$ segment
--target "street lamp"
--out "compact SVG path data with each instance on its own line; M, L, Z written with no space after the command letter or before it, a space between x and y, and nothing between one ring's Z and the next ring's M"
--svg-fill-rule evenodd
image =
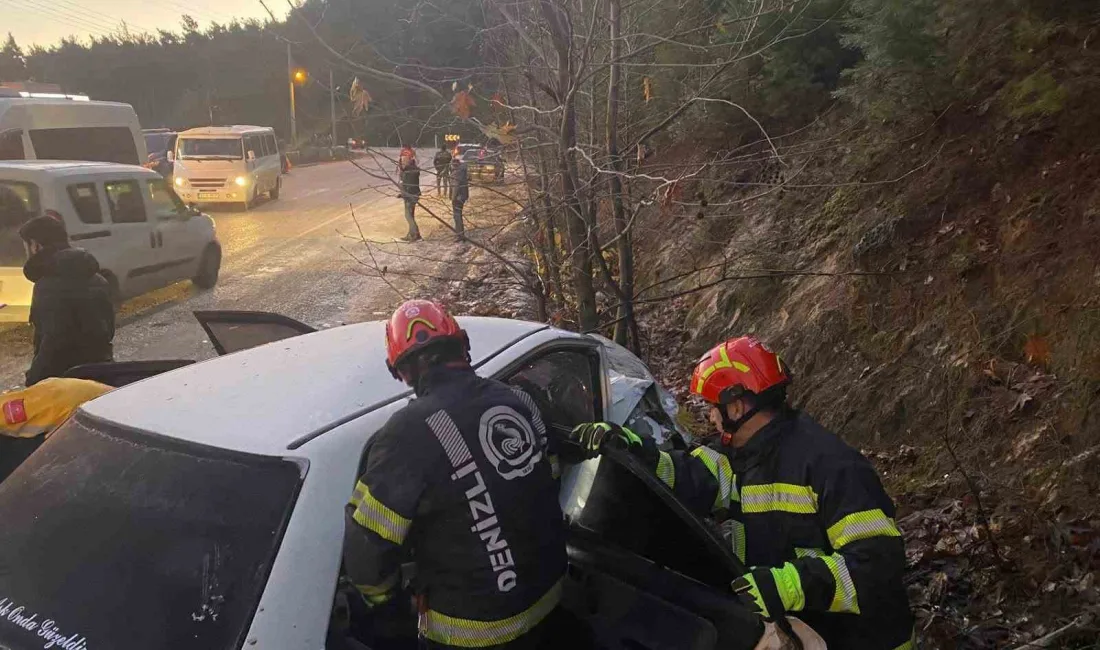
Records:
M296 109L295 94L295 86L305 84L308 80L308 72L302 68L295 68L293 62L290 44L288 42L287 47L287 55L289 86L290 100L290 110L291 132L290 147L296 147L297 143Z

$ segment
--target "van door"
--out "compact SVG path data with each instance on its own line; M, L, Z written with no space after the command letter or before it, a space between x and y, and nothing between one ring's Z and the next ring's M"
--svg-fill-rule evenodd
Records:
M200 241L198 229L189 227L188 221L192 218L191 212L183 202L172 190L166 179L160 178L151 178L143 183L146 187L145 197L149 205L149 213L159 252L159 269L156 273L159 286L165 286L192 277L196 274L200 257L205 241Z
M156 274L160 269L158 265L163 261L160 251L161 238L149 222L141 184L136 178L104 181L103 186L111 221L111 246L117 257L117 277L121 297L127 298L142 294L158 286L159 279Z
M246 135L243 139L247 170L252 183L252 191L251 198L255 198L266 190L265 181L261 174L262 166L262 144L257 136L251 135Z
M24 322L28 319L33 285L24 278L22 267L26 260L24 246L17 230L27 221L40 213L39 187L32 183L12 180L0 179L0 322Z

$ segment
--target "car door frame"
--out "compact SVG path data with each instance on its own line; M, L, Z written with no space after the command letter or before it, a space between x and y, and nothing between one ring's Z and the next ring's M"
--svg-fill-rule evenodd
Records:
M159 262L155 262L158 288L192 277L197 270L199 262L204 246L204 242L199 242L189 223L191 216L181 198L180 203L184 211L172 217L162 217L155 214L150 182L163 182L170 192L174 192L172 185L164 178L157 175L142 177L141 182L143 198L146 204L146 214L157 245L155 249L157 257L161 258ZM188 241L194 237L196 241Z
M241 351L253 348L236 348L229 351L223 342L219 339L215 330L211 327L211 323L217 323L265 325L279 325L298 332L293 335L283 339L318 332L316 328L290 317L275 313L269 312L238 310L197 310L192 312L207 336L211 344L219 356Z
M104 173L98 176L96 182L102 193L102 205L108 218L115 249L115 257L118 261L116 276L121 297L125 299L146 293L158 287L157 267L160 256L155 226L150 217L149 204L145 196L147 189L143 183L145 176L141 174ZM110 199L106 189L107 183L132 182L137 185L145 216L144 222L116 222ZM134 252L131 258L130 247Z

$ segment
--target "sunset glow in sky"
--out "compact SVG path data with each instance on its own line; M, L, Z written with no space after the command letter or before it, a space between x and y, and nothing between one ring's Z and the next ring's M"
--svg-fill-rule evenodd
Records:
M132 31L154 33L158 28L179 32L181 15L190 14L203 28L212 22L227 23L235 17L265 19L269 17L259 0L0 0L0 39L5 39L9 31L23 49L29 49L31 45L53 45L64 37L72 35L85 39L92 35L103 36L117 30L123 20ZM285 0L268 0L267 5L282 19L288 9Z

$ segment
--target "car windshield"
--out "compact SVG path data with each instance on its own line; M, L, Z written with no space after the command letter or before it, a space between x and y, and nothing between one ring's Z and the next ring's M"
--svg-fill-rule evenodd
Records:
M35 184L0 179L0 266L22 266L25 254L22 241L18 234L18 228L29 219L38 215L40 210L38 188Z
M80 416L54 433L31 458L0 485L0 649L39 650L44 647L131 650L186 648L232 649L242 645L299 489L302 473L295 462L232 452L122 429Z
M466 162L473 162L479 160L482 156L482 150L478 149L471 149L463 152L462 156L462 160Z
M178 143L178 154L180 158L191 159L211 158L242 159L243 155L242 140L226 138L179 138Z

